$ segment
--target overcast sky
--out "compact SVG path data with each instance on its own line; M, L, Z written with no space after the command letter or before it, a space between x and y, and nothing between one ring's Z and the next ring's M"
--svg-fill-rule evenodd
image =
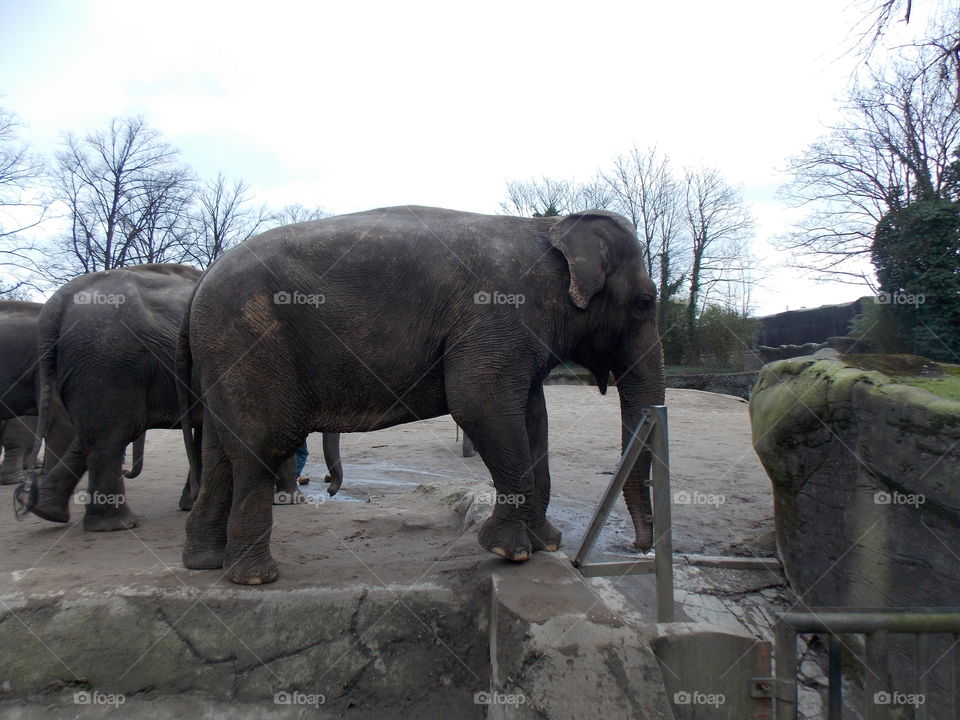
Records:
M87 2L59 0L0 0L0 104L21 116L37 149L51 154L64 131L84 132L104 127L111 117L142 113L202 176L244 178L260 200L276 206L297 203L338 213L409 203L498 213L506 180L547 176L584 180L633 146L656 145L678 165L702 164L720 169L730 182L741 185L759 223L754 252L769 258L772 275L753 295L758 314L852 299L863 293L852 286L816 285L783 268L767 241L785 230L790 216L774 196L785 162L824 132L824 124L833 120L856 58L846 51L862 7L842 0L715 0L604 2L369 3L365 2Z

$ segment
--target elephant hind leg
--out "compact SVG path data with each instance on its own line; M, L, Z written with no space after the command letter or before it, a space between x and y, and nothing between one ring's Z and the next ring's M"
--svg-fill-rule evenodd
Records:
M139 518L129 507L126 501L125 488L122 473L122 456L124 444L120 443L89 453L89 481L83 526L85 531L94 532L106 532L132 529L140 524Z
M74 489L87 469L87 459L80 447L78 439L74 438L49 471L44 471L38 483L37 500L30 509L32 513L46 520L67 523L70 517L69 505Z
M202 466L200 487L186 524L186 541L183 552L183 565L190 569L217 569L223 567L227 543L227 529L233 494L232 466L219 441L219 436L212 423L207 422L202 440Z
M223 566L230 580L238 584L255 585L273 582L279 577L279 569L270 552L270 543L273 521L274 471L265 459L248 453L234 461L234 492L227 532L228 541Z

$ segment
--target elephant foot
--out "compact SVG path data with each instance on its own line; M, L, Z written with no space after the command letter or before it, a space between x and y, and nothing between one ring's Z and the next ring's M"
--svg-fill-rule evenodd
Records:
M140 522L139 517L125 505L107 513L87 511L84 517L83 526L86 532L106 532L128 530L139 526Z
M305 495L297 489L293 491L279 491L274 493L273 500L273 505L299 505L308 503Z
M518 562L529 560L533 550L526 528L518 521L500 519L493 515L485 521L479 532L478 541L483 548L501 557Z
M219 569L224 568L225 550L225 546L192 545L188 542L184 548L182 556L182 561L185 568L196 570Z
M26 481L26 475L22 470L21 472L0 476L0 485L18 485Z
M179 508L184 511L189 511L193 508L194 498L190 490L189 486L185 486L182 491L178 504Z
M54 522L65 523L69 522L70 517L69 506L70 494L65 497L48 492L41 487L38 494L39 496L37 501L30 510L34 514L43 519Z
M257 559L251 559L247 557L242 557L234 561L227 560L223 567L228 568L227 577L234 583L244 585L258 585L271 583L277 580L279 576L279 567L269 554L265 558Z
M554 552L563 546L562 537L562 533L553 526L549 521L544 518L527 528L527 533L533 550L537 551L541 550L549 552Z

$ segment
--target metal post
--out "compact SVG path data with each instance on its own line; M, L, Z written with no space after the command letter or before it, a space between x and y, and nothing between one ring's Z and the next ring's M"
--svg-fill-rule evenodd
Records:
M674 622L673 562L670 473L667 410L666 406L651 406L650 411L654 420L654 425L651 440L654 523L653 521L656 577L657 619L659 623Z
M882 694L891 691L889 676L887 670L888 636L886 631L881 630L865 635L865 664L864 683L867 720L886 720L889 716L889 705L881 703Z
M842 666L841 643L837 635L832 634L828 635L829 657L828 720L842 720Z
M782 620L775 625L776 642L775 653L775 672L777 684L776 705L775 717L779 720L797 720L797 682L796 632Z

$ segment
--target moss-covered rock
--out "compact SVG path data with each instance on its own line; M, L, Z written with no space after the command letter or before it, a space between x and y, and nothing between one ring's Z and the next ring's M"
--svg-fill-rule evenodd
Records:
M843 362L806 357L772 363L762 369L750 403L754 446L773 484L778 547L789 579L806 606L956 606L960 597L960 403L891 380L885 374L848 366Z

